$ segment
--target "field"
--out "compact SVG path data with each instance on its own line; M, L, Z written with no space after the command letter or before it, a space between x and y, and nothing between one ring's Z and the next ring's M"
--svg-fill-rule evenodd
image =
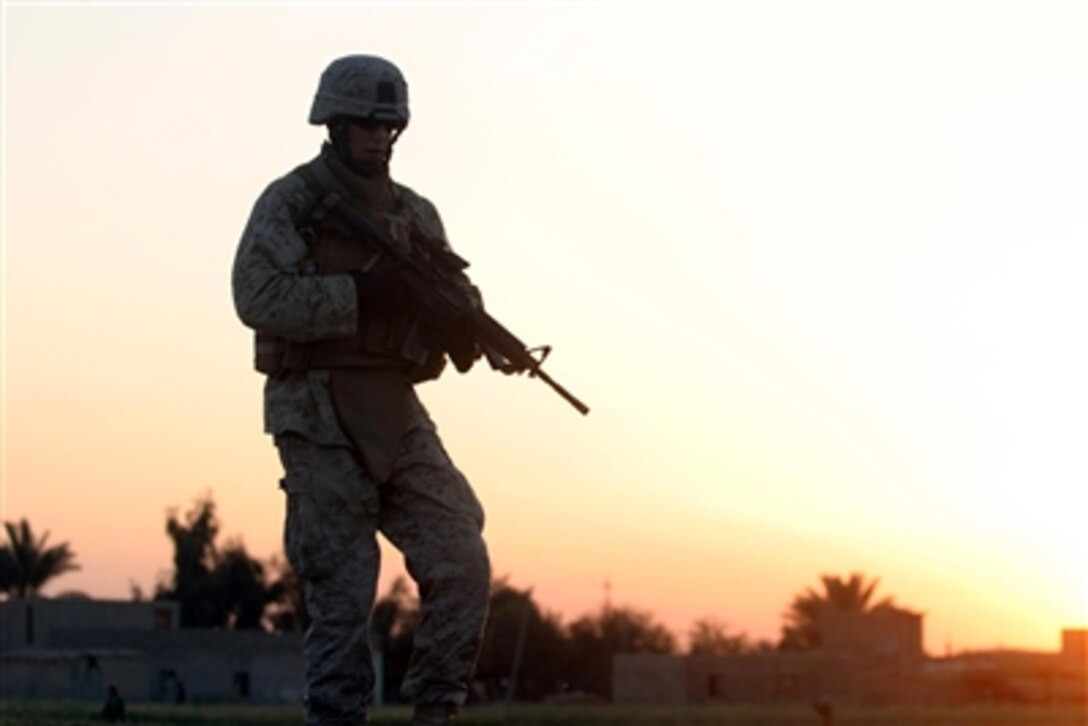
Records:
M458 723L467 726L549 726L553 724L584 724L594 726L820 726L820 718L808 707L694 706L645 707L613 706L554 706L521 705L512 707L484 706L467 709ZM1088 709L1083 706L966 706L962 707L920 708L844 708L835 714L834 726L1088 726ZM260 706L130 704L126 724L172 724L200 726L297 726L301 723L299 708L284 706L265 707ZM54 726L104 723L97 719L97 705L83 702L5 702L0 705L0 724L7 726ZM410 712L403 708L382 708L372 714L371 723L380 726L408 725Z

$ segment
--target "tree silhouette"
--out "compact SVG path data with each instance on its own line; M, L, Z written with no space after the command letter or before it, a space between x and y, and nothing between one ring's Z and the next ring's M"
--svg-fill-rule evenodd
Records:
M744 633L731 634L726 625L711 616L696 621L689 631L689 653L707 655L728 655L749 652L753 647Z
M672 653L676 651L675 638L664 626L656 622L650 613L623 607L617 608L606 606L595 616L584 616L568 626L568 658L567 671L570 688L609 697L611 690L612 656L618 653Z
M399 698L399 690L408 669L413 649L413 644L419 621L419 605L408 580L401 575L395 579L387 593L376 601L370 620L370 634L372 647L382 655L384 674L384 695L386 702L396 702Z
M831 611L864 613L894 607L893 598L888 597L874 604L872 599L880 579L867 582L864 574L852 573L847 579L829 575L820 576L824 592L818 592L811 587L795 596L788 609L782 616L785 622L779 647L784 650L807 650L818 649L822 644L822 617L825 612Z
M174 510L168 513L166 530L174 545L174 572L169 582L158 584L155 599L172 599L178 602L182 627L250 629L261 627L264 612L274 597L273 589L267 582L264 566L257 560L250 557L240 539L229 540L222 549L217 548L216 541L220 527L211 495L198 499L182 521Z
M216 555L213 577L215 592L219 598L219 608L226 613L226 627L239 630L260 628L265 610L273 599L271 589L266 582L264 564L249 556L241 540L230 540Z
M284 632L295 632L304 631L308 626L310 621L305 602L303 583L285 559L275 556L269 560L267 571L271 581L269 585L270 602L264 616L272 630Z
M47 546L49 535L48 530L40 537L35 537L27 520L22 518L18 523L5 522L8 544L0 546L0 592L7 593L15 597L34 597L46 583L64 573L80 569L67 542L52 546Z
M533 598L531 590L517 590L503 577L492 584L488 619L475 677L483 686L487 698L492 699L517 698L527 700L535 700L559 691L565 681L563 666L566 650L563 630L558 617L543 612Z
M212 498L208 495L195 502L192 510L186 514L184 521L179 520L175 510L168 514L166 530L174 545L174 572L170 584L160 584L156 589L156 599L175 599L179 605L181 627L209 627L226 624L217 620L213 595L212 572L215 557L214 542L220 528Z

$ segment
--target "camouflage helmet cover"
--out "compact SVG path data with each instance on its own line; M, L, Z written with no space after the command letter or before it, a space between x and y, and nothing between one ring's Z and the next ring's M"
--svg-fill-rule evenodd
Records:
M392 63L380 57L367 55L349 55L333 61L322 74L309 116L309 123L316 125L322 125L339 116L346 116L363 118L371 116L393 120L403 127L408 124L409 114L406 81L398 68Z

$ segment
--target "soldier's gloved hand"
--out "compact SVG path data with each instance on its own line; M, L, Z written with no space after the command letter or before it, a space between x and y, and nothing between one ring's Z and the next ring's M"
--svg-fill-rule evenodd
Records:
M355 283L359 313L376 312L389 312L399 310L412 305L412 296L410 288L404 281L396 268L378 271L354 271L350 273Z
M515 364L499 352L489 348L484 348L483 354L487 359L492 369L497 370L506 375L519 374L524 373L527 368Z
M458 321L446 344L446 351L458 372L464 373L470 370L475 362L483 353L464 321Z

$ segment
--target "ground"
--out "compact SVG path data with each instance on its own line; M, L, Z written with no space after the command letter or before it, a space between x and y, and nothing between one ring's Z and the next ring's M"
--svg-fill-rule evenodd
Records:
M484 706L468 709L459 723L465 726L550 726L554 724L583 724L597 726L820 726L821 720L813 708L802 706L759 707L743 706L677 707L585 706L554 706L521 705L512 707ZM834 726L1088 726L1088 706L993 706L935 707L841 708L835 713ZM128 724L169 724L203 726L299 726L300 710L293 706L173 705L136 703L128 706ZM103 723L96 717L101 705L82 702L5 702L0 705L0 724L7 726L53 726ZM370 722L376 726L390 726L409 723L409 710L402 708L383 708L375 711Z

